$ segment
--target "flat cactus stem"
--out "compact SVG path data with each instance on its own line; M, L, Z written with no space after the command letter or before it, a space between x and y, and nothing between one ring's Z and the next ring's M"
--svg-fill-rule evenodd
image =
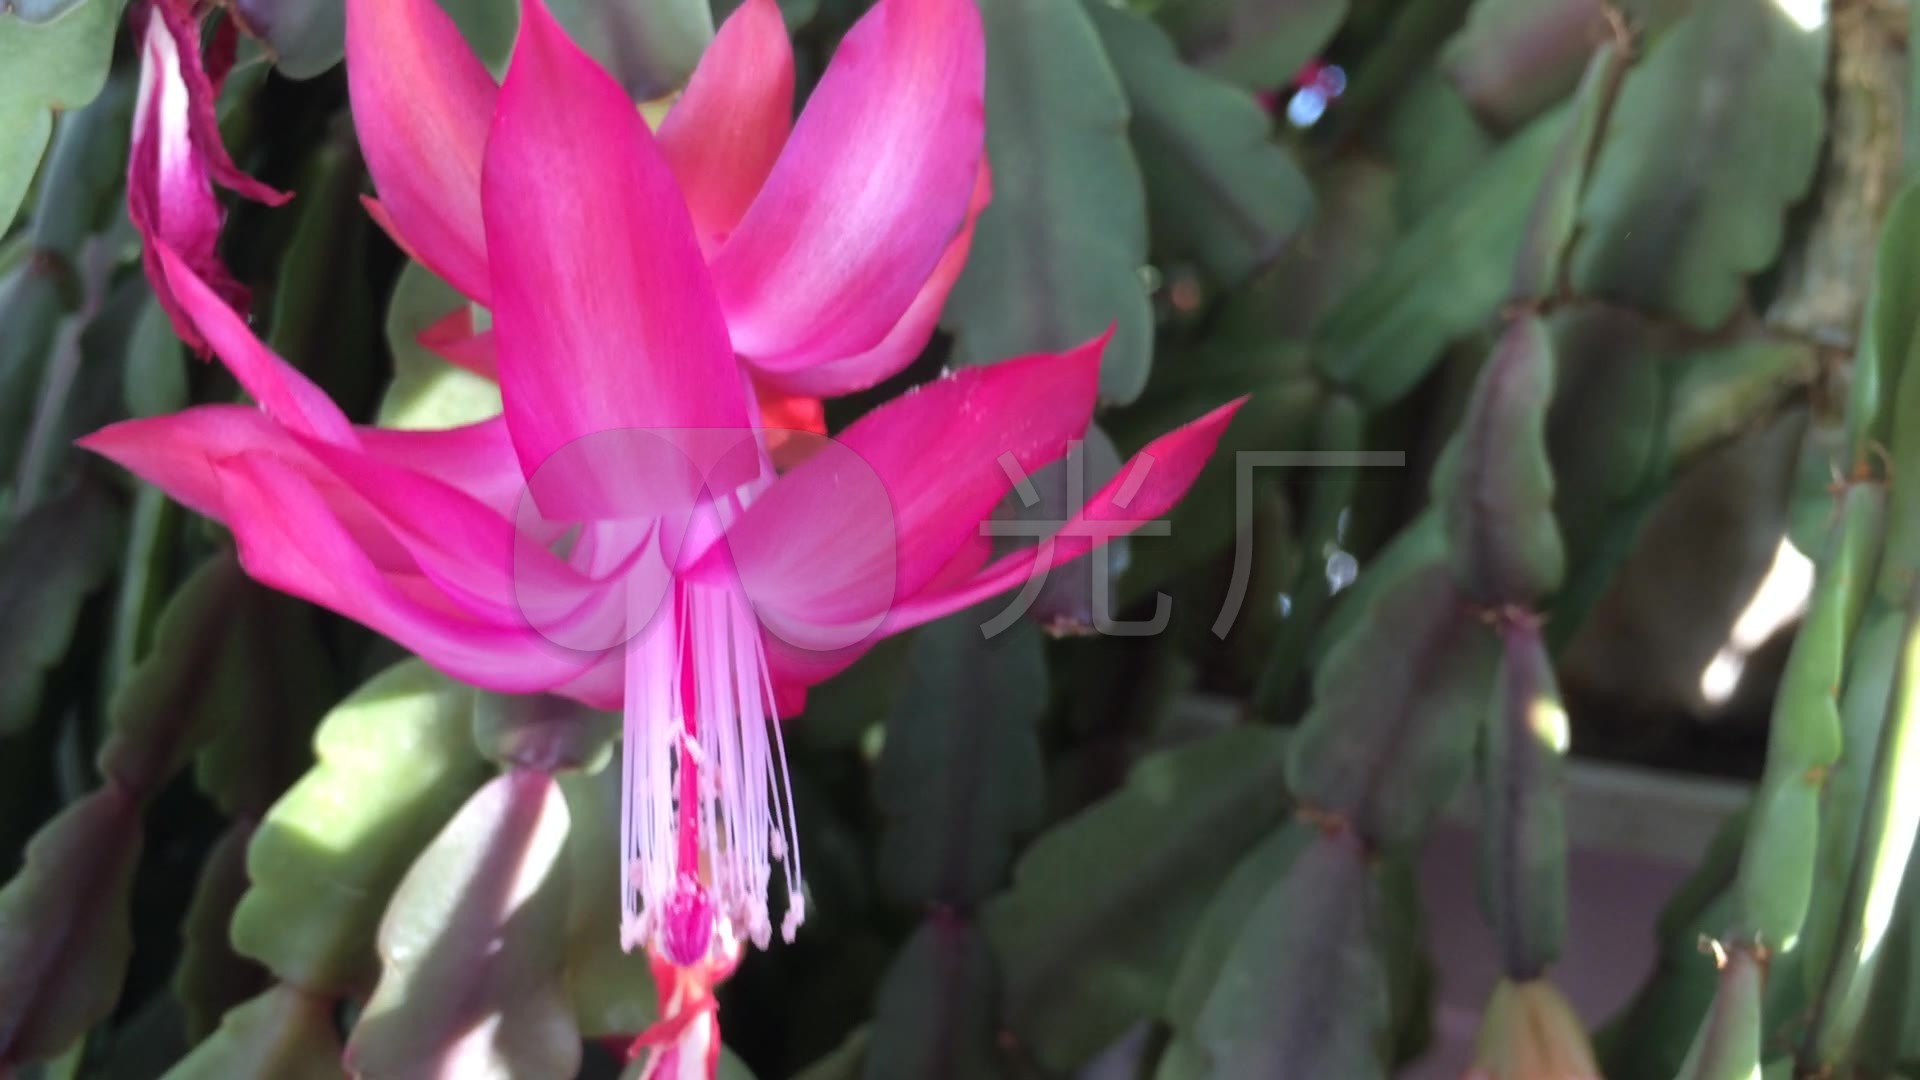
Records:
M1821 804L1827 780L1843 751L1839 692L1879 551L1884 517L1884 491L1876 484L1853 484L1842 492L1807 617L1797 637L1773 707L1765 771L1757 791L1736 887L1739 904L1735 934L1777 951L1796 947L1808 913L1815 878L1821 826Z
M1571 117L1536 196L1515 263L1511 299L1515 303L1537 304L1550 299L1559 291L1566 253L1575 232L1581 195L1611 107L1630 60L1625 43L1606 43L1593 50L1571 106Z
M1870 995L1920 821L1920 724L1920 584L1909 589L1901 641L1867 795L1859 838L1842 908L1838 944L1816 1003L1801 1067L1816 1070L1846 1061Z
M1522 983L1539 978L1559 957L1565 935L1567 896L1563 762L1569 739L1567 720L1554 683L1552 664L1532 620L1517 620L1501 626L1504 651L1501 674L1485 736L1482 769L1483 824L1479 865L1481 901L1499 946L1503 970L1508 978Z

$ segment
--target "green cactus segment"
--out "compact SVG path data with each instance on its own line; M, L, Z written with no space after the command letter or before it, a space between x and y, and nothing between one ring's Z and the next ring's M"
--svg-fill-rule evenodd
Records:
M580 1065L580 1035L569 1007L560 970L567 911L567 804L556 782L543 772L516 770L495 778L475 793L407 871L380 924L378 944L383 969L379 983L352 1034L346 1057L356 1075L378 1078L436 1075L571 1076Z
M1884 514L1884 492L1874 485L1856 484L1843 494L1806 618L1798 634L1776 697L1770 730L1767 765L1757 793L1741 866L1739 927L1773 950L1791 950L1797 944L1814 891L1823 789L1843 750L1839 692L1847 666L1847 646L1858 624L1879 551Z
M1249 93L1187 66L1175 54L1173 44L1150 20L1100 0L1090 0L1086 5L1132 107L1129 133L1145 179L1152 249L1158 257L1193 258L1223 285L1239 282L1272 260L1312 214L1314 193L1290 153L1270 138L1271 119Z
M481 692L477 693L473 721L474 739L482 755L505 767L527 767L550 772L582 770L596 772L609 762L613 743L620 731L620 716L551 695L508 695Z
M1447 41L1438 58L1438 68L1484 123L1497 130L1512 130L1576 89L1594 42L1603 39L1609 30L1602 7L1590 0L1477 0L1465 25Z
M983 931L957 918L935 916L924 921L901 949L879 987L871 1039L867 1047L863 1075L869 1080L915 1077L978 1080L1005 1075L996 1044L998 1010L994 954Z
M1850 472L1870 465L1872 447L1889 447L1893 440L1892 401L1894 390L1913 350L1916 326L1920 326L1920 183L1908 183L1894 199L1881 226L1881 240L1877 247L1873 287L1868 297L1865 324L1853 366L1847 417L1846 459L1840 466Z
M1482 370L1458 431L1434 469L1432 499L1440 507L1448 539L1449 560L1458 586L1472 601L1484 607L1530 606L1558 586L1565 572L1565 553L1553 513L1554 477L1547 450L1545 425L1553 394L1554 356L1546 324L1529 314L1511 321Z
M0 737L18 736L30 728L39 712L42 688L48 673L68 652L85 601L111 576L118 564L126 522L117 501L103 486L83 485L36 507L10 524L0 541L0 608L7 614L0 626Z
M1343 528L1354 504L1362 470L1356 467L1335 466L1312 470L1305 518L1297 532L1301 556L1296 578L1288 588L1289 612L1277 631L1255 695L1255 708L1268 715L1278 715L1286 708L1310 658L1308 647L1313 635L1321 629L1339 583L1329 571L1330 560L1342 554ZM1337 395L1325 400L1313 431L1312 449L1319 452L1359 452L1365 449L1366 414L1352 398Z
M0 235L7 231L32 180L53 129L53 113L78 109L95 99L107 77L123 0L80 0L56 18L43 22L29 22L12 12L0 8L0 68L9 74L0 92L0 163Z
M1761 1074L1762 1033L1762 1004L1765 969L1763 961L1751 953L1740 949L1723 957L1718 990L1711 1010L1675 1080L1752 1080Z
M1433 564L1408 573L1379 596L1368 618L1331 652L1314 679L1314 703L1292 739L1287 773L1289 789L1306 807L1346 817L1369 843L1390 851L1417 844L1450 799L1469 766L1479 718L1491 695L1502 649L1498 637L1454 587L1445 566Z
M272 807L249 847L247 866L253 884L235 912L232 933L236 949L266 965L281 980L310 991L340 995L366 991L376 973L375 932L387 899L413 859L489 771L473 750L470 728L474 694L417 661L406 661L380 674L346 699L321 722L314 744L319 762Z
M1847 650L1848 675L1839 705L1843 751L1827 779L1821 810L1822 823L1814 888L1802 936L1805 990L1810 997L1818 994L1833 963L1847 886L1862 825L1875 757L1871 749L1877 744L1887 712L1905 624L1899 611L1871 611Z
M341 1047L334 1031L333 1002L284 985L275 987L227 1013L217 1031L163 1076L163 1080L230 1080L237 1077L271 1077L275 1080L339 1080Z
M1168 991L1163 1018L1178 1031L1193 1030L1224 967L1232 960L1234 948L1253 911L1274 882L1281 880L1301 854L1319 839L1317 831L1305 828L1276 828L1236 865L1208 902L1185 945Z
M232 557L223 555L203 563L171 597L156 627L153 649L143 658L109 708L112 731L97 757L100 773L143 797L153 792L179 771L215 732L214 718L247 714L232 711L273 704L257 696L273 673L250 666L270 658L250 651L253 636L265 629L256 618L261 608L247 598L256 589ZM224 790L218 782L210 790Z
M43 828L28 845L22 870L0 891L0 1075L11 1066L55 1056L113 1010L133 947L128 908L128 891L142 845L138 805L120 788L105 787L70 805Z
M1038 628L1020 621L988 640L981 625L1000 614L1004 602L993 602L921 629L909 655L907 684L888 722L885 746L876 770L876 800L889 822L881 837L878 856L881 885L899 902L916 905L970 906L991 894L1001 882L1014 853L1014 837L1036 826L1044 812L1044 780L1035 726L1045 706L1047 673Z
M1563 764L1569 741L1568 721L1555 684L1552 664L1535 627L1518 623L1503 628L1504 650L1500 679L1484 742L1479 895L1500 946L1504 974L1517 981L1535 979L1560 956L1567 921L1566 843Z
M1720 325L1741 301L1745 279L1772 264L1782 244L1787 207L1806 193L1812 181L1824 132L1822 93L1824 50L1820 40L1795 26L1776 5L1745 0L1700 0L1686 17L1653 42L1647 55L1625 78L1607 126L1580 216L1581 238L1572 252L1571 275L1575 291L1669 314L1702 331Z
M1159 1080L1213 1077L1337 1077L1364 1080L1387 1075L1379 1052L1389 1023L1390 995L1378 945L1379 900L1369 856L1353 833L1335 832L1318 835L1268 887L1248 915L1191 1026L1179 1031L1158 1072Z
M1562 107L1534 121L1461 182L1385 255L1376 271L1343 297L1314 330L1314 356L1321 373L1334 383L1352 391L1368 406L1382 406L1400 398L1422 379L1449 343L1483 325L1506 297L1512 281L1514 255L1526 234L1530 206L1568 126L1570 113Z
M1287 807L1282 785L1287 737L1272 729L1248 726L1141 759L1118 791L1042 835L1019 860L1011 889L986 905L982 918L1003 972L1006 1019L1025 1047L1049 1069L1064 1072L1076 1068L1140 1020L1163 1013L1169 981L1190 962L1182 953L1203 916L1212 923L1220 883L1281 819Z
M1626 57L1616 46L1607 43L1594 50L1570 107L1571 116L1538 191L1515 263L1510 299L1537 303L1557 294L1565 252L1573 238L1586 179L1609 108L1626 68Z
M1299 70L1323 48L1346 20L1349 0L1292 0L1277 4L1259 0L1184 0L1148 6L1179 44L1182 55L1213 72L1256 90L1271 87L1276 79Z
M244 821L235 821L207 855L182 931L182 950L172 987L185 1015L187 1038L196 1044L216 1031L227 1011L266 989L270 981L262 967L236 955L229 941L228 928L233 911L248 886L245 867L246 848L254 827Z
M1147 262L1146 192L1136 157L1126 135L1130 115L1125 95L1086 9L1077 3L1032 4L1023 0L985 0L979 5L986 38L986 151L994 166L994 199L978 220L971 251L942 315L942 325L955 335L954 364L959 366L1077 345L1113 327L1101 370L1101 399L1115 404L1133 401L1145 386L1154 346L1151 305L1137 273Z
M1859 745L1872 748L1873 761L1831 960L1816 1008L1816 1017L1809 1042L1816 1065L1829 1066L1845 1060L1866 1010L1905 873L1920 826L1920 587L1913 589L1903 619L1884 719L1877 739Z
M565 977L576 1020L583 1038L629 1036L650 1026L658 1018L658 998L650 963L645 951L626 952L620 947L621 883L620 847L621 769L606 766L592 773L568 772L558 778L566 798L571 825L567 837L570 887L565 952Z

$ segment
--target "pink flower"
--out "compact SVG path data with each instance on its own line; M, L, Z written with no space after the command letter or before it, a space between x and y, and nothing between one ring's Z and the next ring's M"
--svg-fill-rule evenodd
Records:
M235 52L234 23L222 19L204 61L200 47L200 20L196 0L139 0L130 11L130 23L141 43L141 69L127 181L128 213L144 241L147 275L180 337L199 352L207 348L161 275L156 253L162 246L175 252L226 301L238 309L246 305L246 290L230 277L216 252L223 215L213 188L215 182L245 197L269 205L280 205L290 197L247 176L236 167L220 139L213 103Z
M683 194L735 351L761 386L816 398L867 388L901 369L923 350L966 257L975 218L990 197L983 144L984 49L978 15L969 0L883 0L850 30L796 123L792 118L794 70L789 40L775 0L747 0L726 22L660 127L657 145ZM499 89L434 0L349 0L348 71L356 124L380 200L369 208L398 243L477 303L490 304L489 239L482 212L482 159ZM430 340L458 364L485 369L491 342L458 334L458 315ZM591 184L602 178L565 176L558 161L546 173L547 184Z
M781 888L787 937L804 918L804 895L778 720L806 687L838 672L881 638L975 604L1168 511L1192 482L1239 403L1231 403L1153 442L1051 540L992 562L982 526L1017 475L1060 457L1092 418L1103 339L1062 354L1020 358L938 379L873 411L830 441L816 437L783 468L756 422L763 382L787 388L790 374L832 371L898 332L949 249L973 183L946 225L900 220L894 209L923 202L891 185L940 187L977 166L966 152L888 148L857 184L838 152L893 131L870 115L923 111L878 90L939 95L955 80L934 69L893 84L847 79L929 65L977 73L977 31L969 0L884 0L850 37L807 114L845 121L805 140L806 118L738 223L725 228L681 188L685 178L617 85L570 42L538 0L528 0L512 66L494 101L479 161L430 145L420 162L477 175L477 207L392 184L382 194L416 250L488 302L502 416L446 432L357 427L315 386L260 343L188 260L161 243L150 250L188 318L260 406L211 406L111 426L82 441L233 530L242 563L257 580L347 615L391 637L456 678L503 692L553 691L624 712L622 864L628 869L622 941L691 971L726 967L744 939L767 944ZM437 138L432 123L399 140L363 113L371 145ZM394 0L380 8L439 25L425 0ZM957 109L958 141L974 139L976 106ZM402 49L384 59L402 73L418 58ZM949 55L952 41L974 41L973 57ZM417 86L423 116L440 108Z

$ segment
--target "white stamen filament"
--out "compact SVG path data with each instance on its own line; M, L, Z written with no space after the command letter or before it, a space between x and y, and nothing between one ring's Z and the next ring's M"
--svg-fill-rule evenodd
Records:
M680 963L698 960L682 954L704 941L710 953L738 932L764 948L772 937L768 897L773 862L780 862L787 896L782 934L789 942L804 916L803 885L784 750L758 619L738 586L684 583L626 648L622 858L630 869L622 883L622 947L657 947ZM695 806L682 804L687 770L694 770Z

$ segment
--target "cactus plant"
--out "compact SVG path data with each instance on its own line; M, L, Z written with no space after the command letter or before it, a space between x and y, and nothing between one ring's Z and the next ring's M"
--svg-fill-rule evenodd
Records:
M0 5L0 1074L29 1076L1162 1077L1716 1078L1904 1075L1920 1057L1915 706L1920 677L1920 201L1907 18L1895 5L1753 0L234 0L14 0ZM1623 866L1678 885L1663 915L1598 911L1588 883ZM1600 835L1621 775L1664 815L1636 838ZM1631 986L1589 958L1644 956Z

